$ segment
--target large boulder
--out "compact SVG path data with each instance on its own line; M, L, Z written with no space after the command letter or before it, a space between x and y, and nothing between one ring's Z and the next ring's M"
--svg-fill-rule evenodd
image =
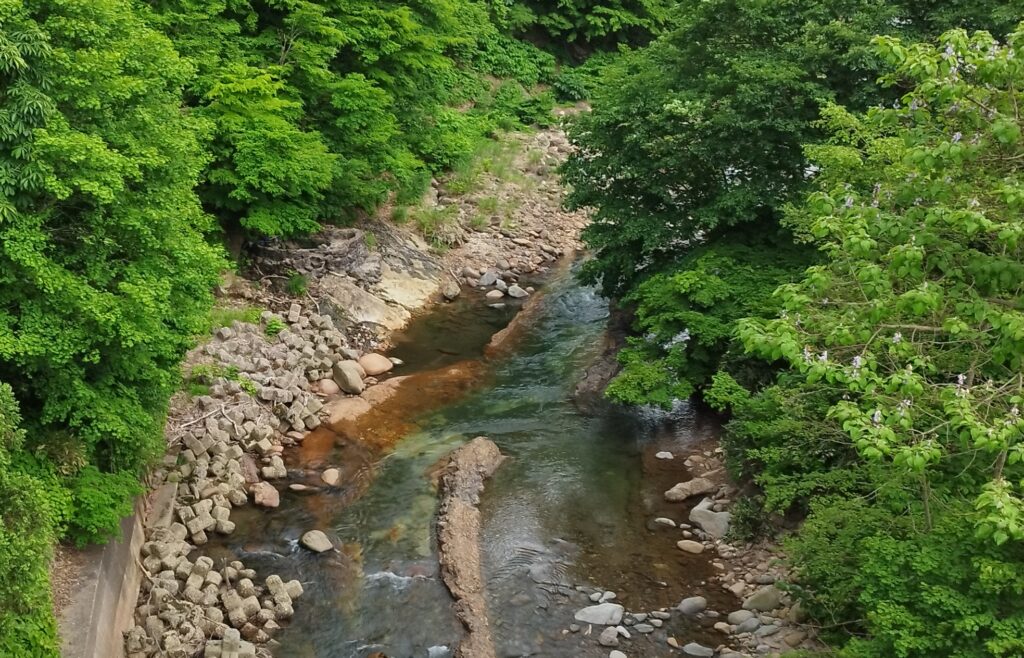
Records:
M622 618L625 608L621 605L607 602L580 609L575 614L575 620L579 622L598 625L613 626L619 624Z
M670 502L682 502L693 496L702 495L713 492L717 489L717 485L705 478L697 477L685 482L679 483L664 493L665 499Z
M359 364L368 376L377 376L385 373L391 370L394 366L393 362L385 356L375 353L367 353L360 357Z
M689 520L699 526L709 535L714 538L719 539L725 536L729 531L731 516L730 512L715 512L711 509L714 502L709 498L705 498L689 513Z
M342 391L350 394L357 395L363 391L365 387L362 376L363 369L358 362L350 360L342 360L335 364L332 370L333 378Z

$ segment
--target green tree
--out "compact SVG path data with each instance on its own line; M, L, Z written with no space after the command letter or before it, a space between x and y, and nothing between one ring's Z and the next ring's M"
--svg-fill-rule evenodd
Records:
M1024 249L1021 91L1024 69L1018 50L1024 42L1024 26L1002 43L983 32L948 31L935 46L879 37L876 50L893 68L884 81L908 90L892 108L875 108L862 116L833 105L821 120L832 139L808 149L808 156L822 166L812 194L786 214L796 232L820 247L826 262L809 269L805 278L778 291L785 313L776 319L750 319L740 329L747 346L765 359L784 359L807 385L832 391L828 417L842 428L863 469L878 469L874 487L855 501L823 500L793 545L799 571L811 590L810 600L839 623L855 623L866 635L848 643L841 655L853 657L1014 656L1024 651L1024 583L1019 576L1024 558L1024 422L1019 411L1024 399ZM853 589L842 580L856 570Z
M104 471L136 470L162 446L162 427L167 401L177 380L177 365L195 335L202 330L221 260L217 249L203 240L210 224L192 191L205 160L197 136L204 128L180 107L180 88L192 72L163 35L146 26L126 0L71 1L3 0L0 5L0 108L0 178L5 196L0 201L0 378L12 383L31 429L28 448L45 452L61 442Z

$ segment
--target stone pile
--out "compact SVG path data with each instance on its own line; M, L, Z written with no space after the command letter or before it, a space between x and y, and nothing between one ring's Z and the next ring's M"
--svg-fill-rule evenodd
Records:
M236 560L217 570L213 558L202 556L190 561L188 556L193 547L184 540L187 531L181 523L172 523L170 527L157 529L154 538L142 546L143 564L147 572L136 613L137 624L126 633L126 653L129 658L146 658L153 656L184 658L204 649L206 656L256 658L256 646L267 643L294 614L294 602L304 591L297 579L286 583L278 576L268 576L262 586L255 584L256 573Z
M285 445L302 439L302 432L319 427L324 406L315 392L322 381L332 382L336 365L362 356L348 348L345 337L329 316L306 312L294 303L286 314L263 313L260 326L237 322L217 330L214 337L200 352L212 363L209 393L196 398L191 419L178 426L163 468L156 475L175 489L171 517L147 529L147 541L142 548L141 563L146 573L133 627L126 635L126 651L130 657L204 655L241 658L266 653L262 648L294 614L293 601L303 592L299 581L283 582L276 574L266 578L263 586L255 585L256 573L237 560L216 569L210 557L187 558L195 548L208 543L211 533L229 534L236 528L230 517L232 508L247 504L251 493L257 505L276 507L281 497L273 482L289 475L281 455ZM382 367L378 359L369 359L376 371ZM281 329L274 335L268 335L268 328Z

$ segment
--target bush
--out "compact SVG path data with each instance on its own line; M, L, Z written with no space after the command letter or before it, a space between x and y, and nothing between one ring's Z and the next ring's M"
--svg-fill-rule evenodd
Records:
M56 624L52 609L48 571L53 545L67 511L67 499L61 495L65 492L54 477L42 479L22 470L14 461L19 455L24 438L20 414L10 386L0 381L0 575L0 655L15 657L57 657L59 653Z
M92 466L88 466L69 482L72 499L72 515L67 534L78 546L103 542L116 535L122 518L131 515L133 511L133 499L143 491L136 477L130 473L103 473Z

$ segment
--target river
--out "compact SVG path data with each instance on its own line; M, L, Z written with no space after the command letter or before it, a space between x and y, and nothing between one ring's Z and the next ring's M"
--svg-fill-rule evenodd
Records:
M579 413L570 396L582 373L600 354L608 310L607 301L563 271L550 278L531 305L527 319L500 353L484 357L486 340L509 321L516 308L490 309L471 290L458 303L435 308L397 337L393 354L406 361L399 374L419 373L401 386L388 408L407 409L407 417L379 423L387 428L370 437L325 433L289 457L290 482L314 483L323 466L339 466L348 480L339 488L295 492L284 489L279 509L242 508L233 513L239 529L214 549L214 553L239 555L256 571L302 580L306 591L273 653L282 658L387 656L391 658L447 656L462 634L438 573L433 528L438 499L430 473L446 454L474 436L487 435L509 457L488 484L480 506L484 521L482 543L492 629L499 656L608 656L593 635L568 631L575 610L590 604L588 595L596 589L613 590L629 611L642 612L673 605L709 580L711 557L685 555L674 546L678 531L653 524L655 516L682 517L682 507L663 502L662 491L688 477L680 460L657 460L656 451L687 451L714 441L718 421L684 403L672 411L627 411L608 405L592 416ZM673 634L693 640L711 635L676 615L653 633L630 640L631 657L667 655L666 636ZM298 537L309 528L325 529L341 548L334 554L315 555L298 546Z

